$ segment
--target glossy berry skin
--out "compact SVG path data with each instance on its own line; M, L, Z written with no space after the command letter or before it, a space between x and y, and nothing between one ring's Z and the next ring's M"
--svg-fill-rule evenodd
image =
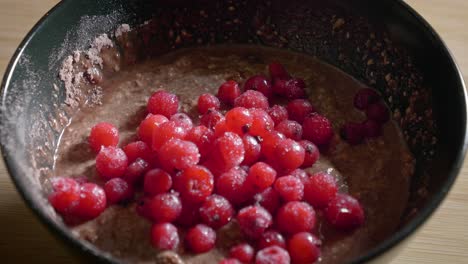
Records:
M198 148L200 154L202 159L208 156L211 151L212 145L215 138L214 137L214 132L210 129L205 126L201 125L199 126L193 127L188 133L186 137L185 136L185 140L195 143Z
M231 248L229 254L230 257L238 260L242 263L251 263L254 257L255 253L253 247L246 243L245 243L237 245Z
M183 113L177 113L173 115L172 115L170 119L170 121L172 121L176 123L178 125L182 127L187 131L189 131L193 126L193 122L192 120L187 114Z
M315 208L320 209L326 207L329 202L336 197L338 189L337 184L335 178L331 175L322 171L311 176L304 184L304 199Z
M235 100L241 93L238 83L232 80L231 80L224 83L219 87L217 95L221 102L225 103L229 105L233 105Z
M296 99L288 103L287 108L289 119L296 121L300 123L303 123L306 117L315 112L314 108L308 100L302 99Z
M275 104L267 111L269 115L272 119L274 122L274 124L278 124L283 121L289 119L288 110L283 106Z
M138 158L135 161L128 166L122 178L124 180L130 184L133 185L137 185L141 183L141 180L143 176L149 169L149 165L145 160Z
M263 191L254 195L254 200L256 204L258 204L264 208L268 211L273 215L275 214L277 210L280 206L281 201L279 193L274 189L274 188L270 187Z
M362 123L349 122L345 124L344 124L340 131L341 136L345 141L351 145L356 145L361 144L364 138L364 129Z
M333 131L331 123L327 118L318 114L313 114L307 117L306 117L303 123L303 138L310 141L319 146L324 146L329 144L333 136Z
M152 169L145 174L144 179L144 184L143 186L144 192L150 196L153 196L167 192L171 189L172 185L172 177L166 172L160 169Z
M148 162L150 162L152 158L152 153L151 149L148 144L142 141L136 141L130 143L123 148L128 160L128 164L133 162L137 159L140 158Z
M363 88L365 89L361 89L355 94L354 101L354 106L358 109L363 111L367 109L369 105L377 102L381 99L380 98L379 94L374 90L369 88Z
M374 138L378 137L382 135L382 125L375 121L371 120L366 120L366 121L362 123L363 135L367 138Z
M289 79L290 77L290 76L284 66L278 62L273 62L268 65L268 66L270 77L273 79Z
M106 195L107 201L109 204L113 204L125 201L128 201L133 198L134 192L132 185L131 185L122 179L120 178L114 178L106 182L104 186L104 190Z
M179 108L179 102L178 97L174 94L162 90L154 93L149 99L147 105L147 109L149 113L154 114L159 114L169 118L177 112Z
M242 139L245 151L244 159L241 164L244 165L250 165L254 163L260 158L261 154L261 148L260 144L255 137L248 135L244 135Z
M199 224L192 228L189 229L185 237L186 245L192 252L198 254L203 253L209 251L214 248L216 240L216 235L215 231L211 228L203 224Z
M224 120L224 116L218 111L214 109L208 109L206 113L204 113L200 119L200 124L205 126L211 129L213 129L220 121Z
M228 132L228 129L225 120L225 118L224 118L218 122L214 127L213 129L214 131L214 137L217 138L218 138L224 135L225 132Z
M204 114L210 109L218 110L220 107L220 103L219 99L215 96L211 94L207 93L200 95L198 99L197 109L200 114Z
M99 186L93 183L86 183L81 185L80 192L80 197L77 204L72 210L72 214L82 220L89 220L93 219L97 217L105 210L107 203L106 195L104 190Z
M271 118L266 111L262 109L255 108L253 109L249 109L249 111L253 119L252 125L251 126L249 130L249 134L254 136L258 136L262 137L266 134L273 130L275 125L274 121Z
M211 172L205 167L196 165L188 168L184 170L174 178L174 185L175 189L179 192L181 196L184 201L189 201L195 203L204 201L208 196L212 194L214 187L214 178Z
M154 224L151 229L151 242L152 246L156 249L163 250L176 250L180 242L177 228L173 224L169 223L160 223L158 224Z
M127 168L128 164L128 160L125 153L122 149L114 147L103 147L98 154L96 158L96 169L100 177L105 180L123 176Z
M293 176L284 176L277 179L274 185L274 188L279 194L284 201L298 201L302 200L304 193L304 186L300 179L297 178Z
M150 200L149 205L150 214L152 219L155 223L171 222L177 219L180 214L182 209L182 205L181 201L177 195L173 193L165 193L163 194L159 194L155 196Z
M277 131L283 134L287 138L289 138L297 141L301 140L303 131L302 128L301 124L295 121L289 120L285 120L275 126L276 131Z
M105 122L101 122L92 127L90 134L88 138L88 142L92 150L97 153L101 150L101 147L117 146L119 139L119 133L117 129L114 125Z
M389 111L385 104L381 102L377 102L368 106L366 110L366 115L368 119L373 120L381 124L385 123L389 120L390 116Z
M212 152L210 156L213 162L218 164L223 167L224 171L226 171L236 166L240 165L244 158L245 152L243 142L241 137L234 133L230 132L225 132L222 136L218 137L214 142Z
M62 214L66 214L70 212L72 208L78 201L80 197L80 184L72 178L57 177L50 180L52 188L52 192L49 194L48 199L51 204L58 213Z
M234 210L233 208L227 199L219 195L214 194L206 198L206 199L201 206L199 210L201 219L203 223L215 229L219 229L225 225L230 221L234 214Z
M276 221L277 227L279 231L285 234L292 235L301 232L308 232L314 229L316 222L316 215L314 209L308 204L304 202L294 201L285 203L278 211L276 217Z
M311 142L307 140L302 140L298 143L304 148L305 152L305 156L303 165L301 166L305 168L310 167L317 162L320 157L320 153L319 150L316 145Z
M315 263L319 259L320 255L320 247L321 243L319 239L310 233L306 232L301 232L292 236L288 241L288 251L291 257L292 263Z
M148 115L140 124L137 131L139 139L144 142L151 146L153 138L153 134L156 128L160 126L161 124L169 121L168 118L162 115L158 115L148 114Z
M263 162L258 162L250 167L246 181L247 183L256 193L261 192L272 185L276 181L277 172L269 165Z
M300 144L295 141L291 139L286 139L279 142L275 149L275 162L282 168L286 171L292 171L298 168L303 164L305 157L305 150Z
M259 238L272 224L272 216L267 210L260 206L249 206L240 210L237 216L237 219L241 230L246 236L250 238L255 239Z
M165 143L171 139L184 139L188 132L185 128L172 121L169 121L162 124L155 129L153 133L152 145L152 149L155 151L159 151L159 150Z
M247 191L245 187L246 176L246 172L238 167L235 167L220 175L216 180L216 193L226 198L230 202L234 205L238 205L247 200L246 195L247 197Z
M161 166L167 171L172 172L186 169L195 165L199 163L200 155L197 147L193 142L177 139L171 139L161 146L158 153Z
M263 138L262 139L261 146L261 150L262 154L266 159L270 161L274 161L276 157L276 155L275 150L277 146L285 137L284 135L276 131L272 131L272 132L265 134Z
M277 246L282 248L286 248L286 243L284 237L278 232L273 230L269 230L262 234L262 235L257 242L257 245L258 249L261 249L272 246Z
M291 100L297 99L304 98L306 97L305 88L306 86L303 80L296 78L292 78L294 79L285 80L277 79L274 81L273 88L273 92L276 94Z
M226 125L229 131L233 132L239 135L243 135L249 132L250 129L252 125L253 119L252 115L250 114L249 110L243 107L235 107L226 113L225 119Z
M288 252L284 249L280 247L276 246L271 246L266 248L265 248L257 252L255 262L255 264L290 264L291 260Z
M247 90L238 97L235 99L234 106L237 107L243 107L249 109L253 108L257 108L266 110L269 108L269 104L268 99L265 95L258 91L251 90Z
M249 90L253 90L257 91L261 93L269 99L272 95L272 86L270 81L265 77L260 75L255 75L257 76L253 76L248 79L247 80L244 85L244 89L245 91Z
M365 219L363 210L360 204L356 199L349 195L345 194L337 194L335 198L331 200L325 210L325 219L334 227L338 229L346 231L353 230L363 225Z
M217 264L241 264L243 263L238 260L234 258L228 258L226 259L227 258L223 259Z

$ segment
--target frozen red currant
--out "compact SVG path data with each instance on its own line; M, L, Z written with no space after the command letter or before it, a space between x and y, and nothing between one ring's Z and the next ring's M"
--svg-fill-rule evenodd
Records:
M302 126L298 122L290 120L285 120L275 126L276 131L280 132L281 133L286 137L297 141L301 140L303 131L302 130Z
M265 110L256 108L252 109L248 109L253 118L253 121L249 131L249 134L254 136L258 136L262 137L274 129L275 124L274 122Z
M241 264L243 263L238 260L234 258L224 258L226 259L222 259L218 264Z
M276 222L278 230L286 234L291 235L301 232L308 232L314 229L316 222L316 215L314 209L308 204L304 202L293 201L285 203L278 211L276 218Z
M88 140L90 146L95 152L99 152L101 149L101 147L117 146L119 139L119 133L117 129L114 125L105 122L101 122L92 127Z
M288 252L284 249L280 247L276 246L271 246L263 249L257 252L255 262L255 264L290 264L291 260Z
M277 145L275 149L275 157L274 161L282 168L287 171L292 171L296 169L302 165L304 161L305 157L305 150L300 144L295 141L291 139L285 139L280 141Z
M289 175L293 176L299 179L303 184L308 180L309 176L307 172L305 170L301 169L297 169L289 173Z
M362 125L363 129L363 133L366 138L374 138L378 137L382 135L382 125L375 121L371 120L366 120Z
M128 164L128 160L125 153L122 149L114 147L103 147L98 154L96 158L96 169L98 173L102 179L107 180L112 178L121 177L123 176L127 168Z
M154 224L151 229L151 242L153 247L160 250L175 250L178 246L180 242L177 228L173 224L169 223L161 223L157 224Z
M228 200L234 205L238 205L247 200L245 190L246 172L238 167L235 167L220 175L216 180L216 192L220 195L224 197Z
M238 83L232 80L231 80L224 83L219 87L217 97L223 102L230 105L233 105L235 100L241 93Z
M273 132L267 133L265 134L262 139L261 144L261 150L262 154L266 159L270 161L274 161L276 157L275 150L277 146L285 137L284 135L276 131L271 131Z
M220 103L219 99L215 96L211 94L207 93L206 93L199 96L198 101L197 108L198 106L198 111L200 114L204 114L210 109L218 110L220 107Z
M132 186L121 178L114 178L105 183L104 188L105 193L106 195L107 201L109 204L113 204L125 201L132 199L134 194L134 190Z
M341 136L345 141L351 145L355 145L359 144L363 141L364 137L364 132L363 125L359 123L351 122L347 122L349 123L344 124L340 131Z
M200 123L205 126L212 129L221 121L224 120L224 116L218 111L214 109L208 109L206 113L204 113L200 119Z
M304 186L300 179L297 178L293 176L284 176L277 179L274 185L274 188L279 194L284 201L298 201L302 200L304 193Z
M141 141L136 141L130 143L123 148L123 150L125 153L127 157L129 163L135 162L134 161L138 158L140 158L146 161L151 161L152 156L152 152L150 147L145 142Z
M105 210L107 203L105 191L99 186L93 183L86 183L81 185L80 192L80 197L77 204L72 210L72 214L83 220L89 220L93 219L97 217Z
M286 248L286 243L284 237L278 232L273 230L269 230L262 234L262 236L258 239L257 244L258 249L261 249L272 246L277 246L282 248Z
M357 109L362 110L366 110L369 105L379 101L380 97L378 93L374 90L369 88L363 88L365 89L360 89L356 94L354 98L354 105Z
M165 143L159 150L159 159L161 166L171 173L175 170L183 170L198 164L200 157L200 155L197 147L193 142L173 138Z
M230 257L238 260L242 263L251 263L254 257L255 252L253 248L253 247L246 243L245 243L237 245L231 248L229 254Z
M290 77L290 76L283 65L278 62L273 62L268 65L270 76L273 79L289 79Z
M261 152L261 148L260 144L255 137L248 135L244 135L243 137L243 141L245 152L244 159L242 163L240 164L245 165L250 165L254 163L260 158Z
M256 76L251 77L246 81L244 85L244 89L245 91L249 90L253 90L257 91L261 93L269 99L272 95L272 86L269 80L265 77L260 75L256 75Z
M174 193L165 193L163 194L159 194L155 196L150 200L149 205L150 214L153 221L157 223L171 222L177 219L180 214L182 209L182 205L181 201L178 196Z
M200 208L200 216L202 221L207 225L215 229L221 228L225 225L230 221L234 214L234 210L231 205L227 199L219 195L214 194L206 198L206 199L203 203Z
M243 107L248 109L253 108L257 108L266 110L270 107L269 106L268 98L260 92L252 90L248 90L242 94L238 97L236 99L234 103L235 107Z
M313 114L307 117L306 117L303 123L303 138L312 142L317 145L322 146L329 144L333 136L333 131L332 126L329 120L325 117L321 115L317 114Z
M158 115L148 114L148 115L140 124L138 128L138 133L139 139L151 146L154 130L163 123L170 121L163 115Z
M356 199L349 195L345 194L337 194L335 198L331 200L325 210L325 218L332 226L341 230L352 230L361 226L364 222L364 212L360 204Z
M281 200L280 201L280 196L274 188L270 187L259 193L255 194L254 199L254 201L263 207L267 210L273 215L275 214L277 210L280 206Z
M306 87L305 82L301 79L294 78L294 79L285 80L279 79L275 80L272 88L274 93L283 97L285 97L288 99L295 99L304 98L306 97L305 88Z
M271 117L274 122L274 124L278 124L283 121L288 119L288 113L287 109L283 106L279 105L275 104L277 105L273 105L268 111L269 116Z
M145 193L151 196L153 196L167 192L171 189L172 185L172 179L170 175L166 172L160 169L153 169L149 171L144 175L144 185L143 185Z
M304 148L305 152L305 157L304 162L302 166L305 168L310 167L319 159L320 155L319 149L318 149L316 145L311 142L307 140L302 140L298 143Z
M136 202L136 208L135 208L138 215L148 220L152 220L150 204L151 204L151 198L149 197L143 196L139 198L138 198Z
M69 213L73 206L75 206L78 201L80 197L80 186L78 182L71 178L58 177L50 179L52 190L48 197L49 201L56 211L61 214L65 214Z
M271 186L275 182L277 173L272 167L267 164L263 162L258 162L253 165L249 169L247 178L246 180L248 185L252 187L255 192L260 192Z
M253 118L248 109L241 107L235 107L226 113L225 119L228 130L233 132L239 135L242 135L248 133L252 125L253 119Z
M185 237L186 244L191 251L198 254L203 253L209 251L214 248L216 240L216 232L211 228L203 224L199 224L192 228L189 229Z
M311 114L315 112L314 108L308 100L302 99L297 99L288 103L287 108L289 119L296 121L300 123L303 123L306 117Z
M213 191L214 185L214 178L211 172L207 169L205 167L196 165L188 168L182 171L174 180L174 186L177 191L179 191L181 196L184 201L197 202L201 202L205 200Z
M378 102L368 106L366 113L368 119L373 120L381 124L386 123L389 119L389 111L386 106L383 102Z
M193 126L193 122L192 120L187 114L183 113L177 113L173 115L172 115L170 119L170 121L172 121L176 123L178 125L182 127L187 131L189 131Z
M230 132L225 132L224 134L215 140L213 145L213 149L210 156L212 161L218 164L223 167L225 171L229 170L229 169L239 165L243 161L245 152L243 142L241 137L234 133Z
M148 101L147 108L148 112L152 114L159 114L164 116L168 118L178 112L179 106L179 102L178 97L174 94L161 90L156 92L150 97Z
M223 118L222 120L215 125L213 129L214 131L214 137L217 138L218 138L224 135L225 132L228 132L228 129L226 125L225 119Z
M247 237L255 239L259 238L272 224L272 216L267 210L260 206L249 206L240 210L237 216L237 219L241 230Z
M144 174L149 170L149 165L145 160L138 158L128 166L122 178L124 180L130 184L137 185L141 183L141 179Z
M153 132L152 149L158 152L162 145L163 145L168 141L171 139L184 139L188 132L185 128L172 121L170 121L162 124L156 128Z
M310 204L316 208L320 209L326 207L329 202L336 196L338 189L335 178L331 175L322 171L311 176L304 184L304 199Z
M316 237L310 233L306 232L301 232L292 236L288 241L288 251L291 257L292 263L315 263L319 259L320 255L320 249L321 241Z
M199 126L193 127L189 132L185 138L185 140L191 141L191 142L195 143L198 148L199 151L202 159L208 156L208 155L211 151L212 146L214 139L214 132L210 129L205 126L201 125Z

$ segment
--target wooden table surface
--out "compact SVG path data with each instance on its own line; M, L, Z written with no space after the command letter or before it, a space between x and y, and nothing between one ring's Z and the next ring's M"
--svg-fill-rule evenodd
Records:
M0 258L2 263L21 263L25 262L34 263L79 263L66 250L62 244L54 239L26 206L13 186L2 161L0 161ZM425 226L418 233L405 249L392 263L396 264L401 263L468 263L468 191L468 165L466 161L462 172L448 198ZM425 17L440 34L454 54L467 80L468 68L468 17L465 13L468 9L468 0L408 0L406 1ZM35 22L58 1L54 0L0 0L0 74L2 75L9 60L18 44Z

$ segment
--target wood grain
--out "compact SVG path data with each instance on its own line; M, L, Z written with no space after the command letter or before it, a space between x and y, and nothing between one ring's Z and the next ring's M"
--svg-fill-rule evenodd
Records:
M0 162L0 252L2 263L21 263L25 262L42 263L79 263L71 255L60 241L55 240L41 223L36 218L25 205L12 184L2 162ZM403 263L467 263L468 257L468 228L465 223L468 218L468 164L465 163L462 172L448 198L434 215L420 231L404 250L392 263L396 264ZM406 1L427 19L440 34L454 54L463 72L468 73L468 55L466 51L468 40L468 17L465 12L468 8L468 0L408 0ZM2 74L10 58L20 41L39 18L59 1L53 0L0 0L0 73Z

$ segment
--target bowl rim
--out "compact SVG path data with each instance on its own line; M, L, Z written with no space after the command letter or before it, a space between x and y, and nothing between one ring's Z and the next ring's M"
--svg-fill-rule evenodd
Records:
M361 263L371 261L388 252L417 231L423 224L427 222L433 213L438 209L450 190L461 170L465 157L468 146L468 122L465 122L463 141L463 145L457 153L451 169L439 192L435 193L426 206L420 211L418 215L407 224L381 243L356 259L350 261L350 263ZM9 160L10 155L3 143L4 142L0 142L0 148L6 168L17 190L26 204L38 217L43 224L48 227L49 231L55 231L54 235L58 234L62 239L75 248L82 250L86 253L92 255L99 261L104 261L110 263L119 263L120 261L112 256L98 249L89 243L78 239L69 232L65 228L61 228L59 224L50 220L43 210L38 207L30 193L26 191L27 187L18 178ZM402 8L406 10L421 26L425 33L430 33L433 40L439 47L451 66L456 70L456 74L463 93L463 104L466 117L468 115L468 111L467 107L468 97L465 84L462 73L447 45L431 25L416 11L408 4L402 0L393 0ZM51 13L57 12L67 4L71 0L62 0L54 6L44 15L40 19L31 29L26 35L15 51L5 70L1 85L1 109L5 104L6 97L13 73L23 52L36 33L43 25Z

